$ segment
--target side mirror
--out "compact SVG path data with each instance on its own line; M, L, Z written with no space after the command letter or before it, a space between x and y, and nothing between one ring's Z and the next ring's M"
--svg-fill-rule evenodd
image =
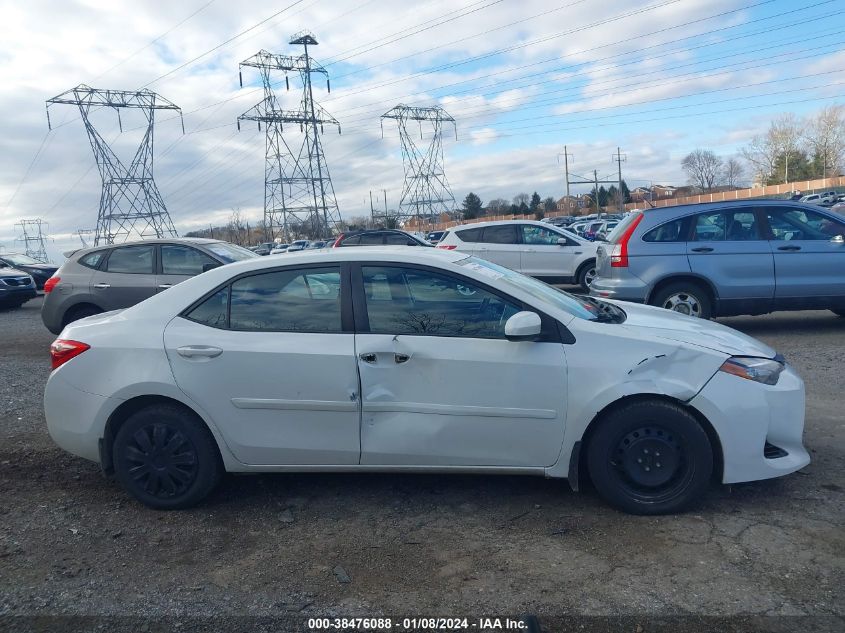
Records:
M539 315L533 312L525 311L521 311L510 317L505 324L505 336L510 341L529 341L537 339L541 332L541 320Z
M837 244L845 244L845 236L844 238L842 234L834 236L830 240L830 242Z
M205 263L202 268L202 272L206 272L218 267L222 264L218 263Z

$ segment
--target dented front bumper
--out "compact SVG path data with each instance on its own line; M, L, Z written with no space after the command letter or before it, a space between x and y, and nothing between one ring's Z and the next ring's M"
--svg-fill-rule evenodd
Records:
M709 420L720 438L724 464L722 482L727 483L753 481L781 476L801 469L811 461L802 441L805 405L805 393L803 381L788 365L781 374L777 384L770 386L718 371L705 386L689 403ZM770 450L776 446L780 451Z

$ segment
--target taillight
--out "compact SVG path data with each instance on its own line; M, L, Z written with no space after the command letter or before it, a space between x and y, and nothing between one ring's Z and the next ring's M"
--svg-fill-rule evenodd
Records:
M56 276L52 276L44 283L43 290L45 294L51 292L54 288L61 280L61 278Z
M447 250L454 250L456 249L456 245L448 244L444 245L440 244L435 247L437 248Z
M334 242L332 246L333 248L336 247L340 247L342 241L345 235L342 232Z
M89 345L78 341L61 339L57 339L50 345L50 350L52 365L52 370L56 369L73 358L90 349Z
M644 216L641 214L635 218L620 237L618 242L614 244L613 248L610 254L610 263L611 267L628 267L628 243L634 231Z

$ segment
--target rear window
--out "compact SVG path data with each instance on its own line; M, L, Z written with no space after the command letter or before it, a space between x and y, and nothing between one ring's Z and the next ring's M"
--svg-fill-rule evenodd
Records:
M455 234L461 241L466 242L480 242L483 228L473 228L471 229L466 229L458 231L456 229Z
M638 212L631 212L625 216L607 237L607 243L616 244L624 233L627 228L642 215L642 212L636 211Z

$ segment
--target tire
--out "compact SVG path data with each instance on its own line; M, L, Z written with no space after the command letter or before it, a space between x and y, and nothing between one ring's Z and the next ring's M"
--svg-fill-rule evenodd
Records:
M713 303L709 291L703 286L694 282L674 282L664 287L654 294L649 304L703 319L710 319L713 315Z
M63 327L73 322L89 316L91 316L102 313L103 311L94 305L87 304L81 305L71 308L66 312L62 323Z
M680 512L699 500L708 489L713 470L713 451L707 434L693 415L679 405L660 400L634 402L616 409L603 418L589 439L587 450L587 468L593 484L602 498L615 508L631 514L654 515Z
M117 479L133 497L150 508L161 510L171 510L187 508L199 503L220 483L224 470L218 448L208 428L192 413L174 405L162 404L147 407L131 415L118 430L112 446L112 458Z
M577 283L581 286L584 291L589 291L590 285L596 276L596 264L595 260L591 260L579 267L577 274Z

